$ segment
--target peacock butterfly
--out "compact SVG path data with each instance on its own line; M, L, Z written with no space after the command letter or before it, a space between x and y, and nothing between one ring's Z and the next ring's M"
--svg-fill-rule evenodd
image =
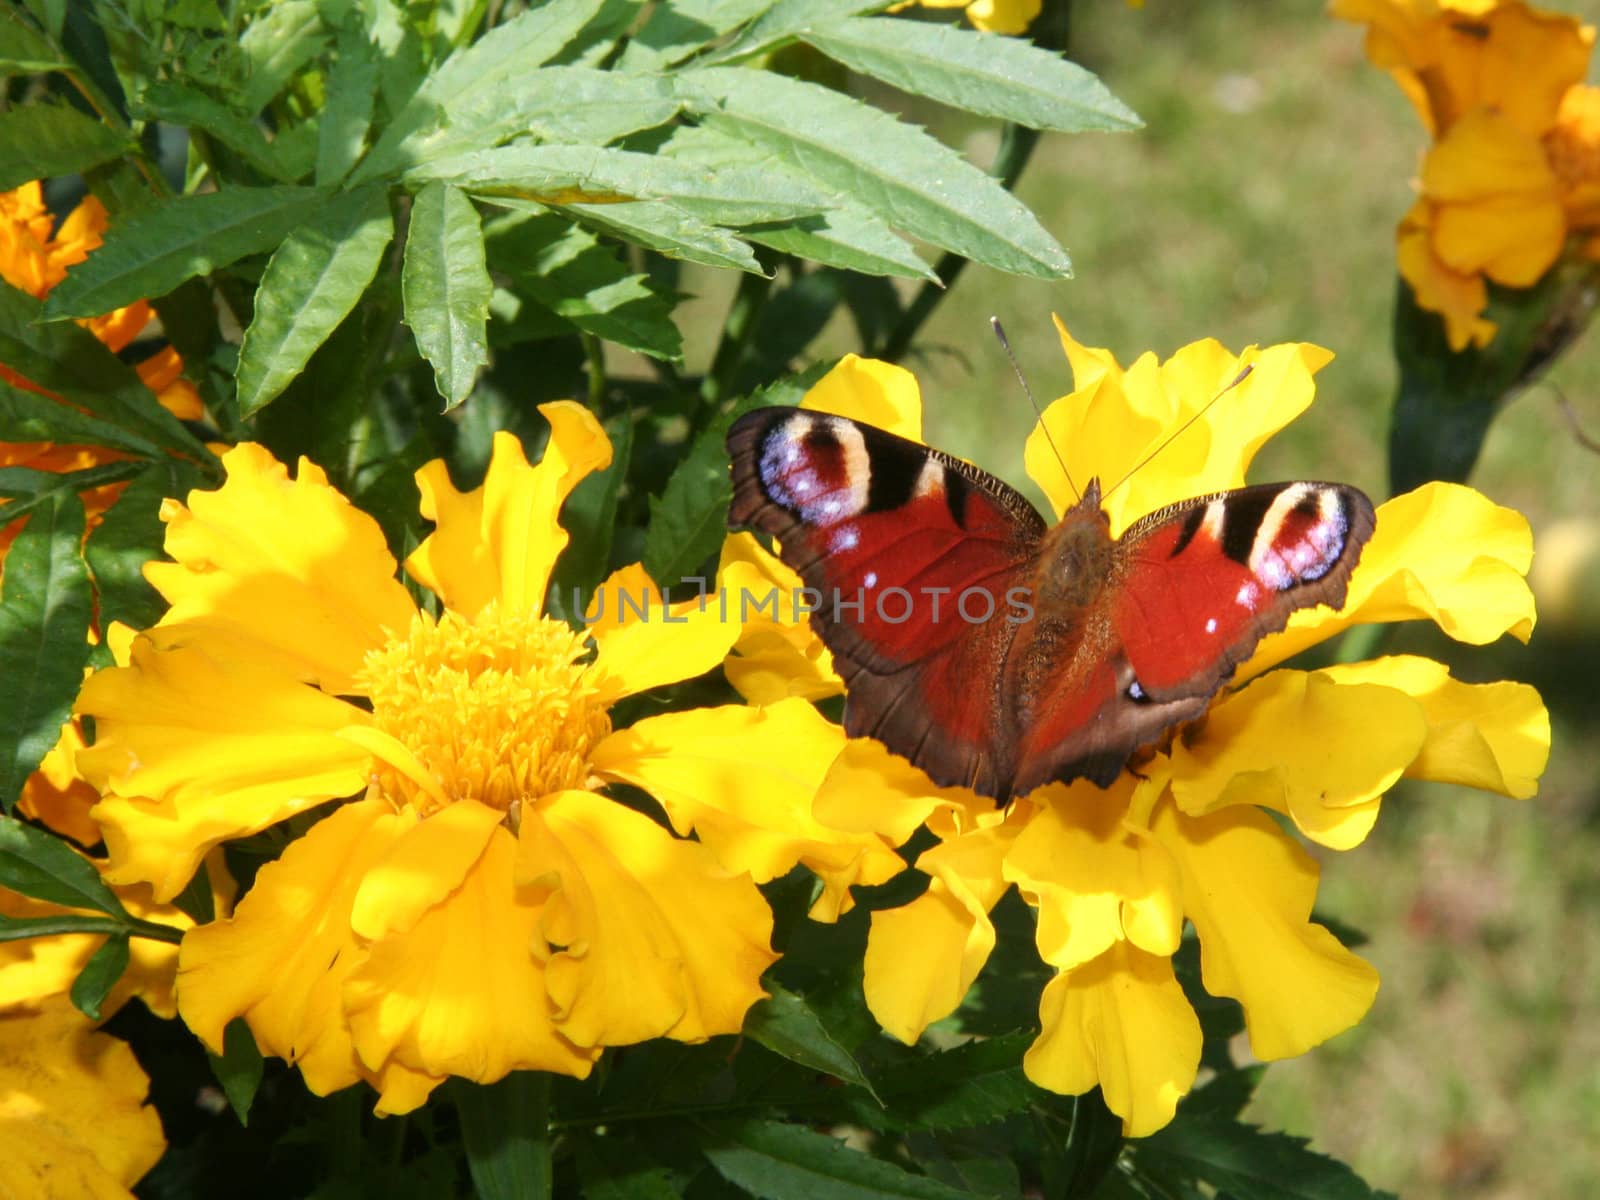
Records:
M1048 782L1084 778L1108 787L1135 751L1199 714L1265 634L1282 629L1293 611L1318 604L1343 605L1350 573L1375 525L1371 501L1355 487L1317 482L1274 483L1197 497L1150 513L1113 540L1096 479L1052 529L1022 495L990 474L949 455L844 417L788 408L764 408L741 416L727 434L735 494L727 522L776 536L783 559L805 582L812 621L846 685L845 729L850 735L876 738L945 786L967 786L1002 803Z

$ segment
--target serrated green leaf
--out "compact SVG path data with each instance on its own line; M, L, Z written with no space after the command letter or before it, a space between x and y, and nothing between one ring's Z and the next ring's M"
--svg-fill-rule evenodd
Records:
M20 11L9 5L0 9L0 74L43 72L68 69L70 64L66 58L46 36L31 25Z
M451 156L422 164L407 175L411 180L443 180L477 195L518 197L550 205L609 203L662 198L694 216L713 224L736 225L791 219L823 211L829 201L805 182L781 190L773 187L771 177L751 167L718 168L642 153L605 147L517 144Z
M10 812L26 780L58 739L82 680L83 667L88 657L88 634L92 612L92 597L80 550L85 524L82 502L71 492L56 492L48 504L36 507L8 550L0 586L0 694L6 698L0 706L0 807Z
M603 1142L585 1141L579 1144L576 1157L578 1175L585 1200L678 1200L682 1193L673 1185L670 1173L663 1167L655 1163L637 1146L620 1147L612 1145L613 1139L608 1138Z
M891 17L820 20L798 32L801 39L847 67L908 91L964 110L1038 129L1066 132L1131 130L1142 126L1137 116L1111 94L1092 73L1052 52L1040 49L1022 39Z
M489 111L496 102L517 93L520 82L561 51L599 11L603 0L553 0L503 23L447 59L427 77L386 131L354 177L359 182L414 164L400 147L453 121L456 111Z
M871 1124L879 1128L951 1129L986 1124L1026 1110L1039 1094L1022 1071L1022 1057L1035 1036L1029 1031L965 1043L953 1049L933 1054L880 1073L878 1090L887 1111Z
M90 957L74 980L69 992L71 1001L76 1008L92 1021L100 1021L103 1002L126 969L130 959L129 937L125 933L110 936Z
M255 114L281 92L293 76L326 48L328 41L317 0L277 0L260 10L237 40L240 58L247 68L247 74L239 93L241 110Z
M370 185L338 196L285 239L270 259L256 294L253 319L241 343L237 372L239 410L247 418L276 398L353 308L373 279L394 233L386 191L381 185Z
M770 982L766 986L771 995L748 1010L743 1027L744 1035L784 1058L817 1071L823 1072L872 1093L872 1084L854 1057L834 1039L803 997Z
M55 442L108 446L142 457L155 458L161 453L159 447L116 424L85 415L72 406L38 393L17 388L0 378L0 440L8 442Z
M793 38L803 30L890 7L894 0L781 0L732 42L708 57L707 61L721 63L749 57Z
M646 22L631 39L618 65L619 70L629 72L658 72L682 61L739 25L756 17L772 6L773 0L678 0L674 3L655 6Z
M264 1074L264 1061L247 1023L241 1018L234 1018L225 1026L223 1054L217 1055L207 1052L211 1069L240 1124L247 1126L249 1113Z
M167 610L167 603L143 577L142 567L161 553L165 527L159 516L162 503L168 496L181 496L186 490L177 470L168 463L147 464L141 473L122 493L87 538L84 554L95 586L101 625L117 619L137 629L151 626Z
M361 157L370 128L379 77L378 50L364 29L356 25L341 31L337 43L337 59L328 76L326 101L319 124L314 180L320 186L334 186L347 175Z
M35 179L75 173L115 158L131 147L127 138L107 125L64 105L30 104L0 113L0 191L10 190Z
M715 1125L702 1137L701 1150L721 1176L762 1200L971 1200L971 1193L907 1171L887 1161L851 1148L838 1139L799 1126L757 1121Z
M131 925L132 920L117 898L104 883L90 860L70 847L63 839L47 831L8 817L0 817L0 885L18 893L67 908L96 910Z
M1040 278L1064 278L1072 273L1067 255L1025 206L988 175L922 131L863 103L829 89L761 71L718 66L681 75L692 108L707 125L760 146L825 190L847 193L894 228L997 269Z
M174 82L160 80L150 85L138 99L137 111L145 117L192 130L215 139L235 152L257 171L280 182L287 183L293 180L274 143L270 143L256 122L240 115L226 105L201 92Z
M464 193L443 183L431 183L415 196L405 249L402 283L405 316L423 356L433 366L437 387L446 400L446 411L461 403L471 391L478 370L487 362L486 320L493 286L487 270L481 227L477 211Z
M1213 1115L1179 1118L1155 1134L1131 1145L1136 1177L1146 1170L1171 1173L1209 1185L1240 1200L1376 1200L1380 1196L1346 1165L1309 1149L1306 1139L1268 1131Z
M766 274L749 245L727 231L705 222L667 201L640 201L620 204L569 204L562 209L586 226L672 258L719 268L731 268L755 274Z
M8 498L0 504L0 529L42 505L50 504L55 493L68 492L81 495L85 491L132 478L145 468L146 464L136 460L111 463L66 473L24 468L0 468L0 495Z
M681 359L682 338L672 320L672 302L652 289L646 276L630 271L610 249L600 246L594 235L555 213L542 213L521 221L514 220L486 236L490 259L517 284L518 292L582 329L623 346L655 357L676 360Z
M277 186L264 188L231 187L223 191L185 196L145 208L113 223L95 254L73 268L49 296L44 310L46 320L95 316L141 299L163 296L185 280L230 264L247 255L271 249L326 202L325 194L309 188Z
M724 521L732 493L725 442L728 427L738 416L757 407L797 403L803 398L806 385L799 379L787 379L739 399L731 409L710 422L675 469L660 496L650 499L650 522L646 531L643 564L653 580L668 585L689 575L716 552L725 533Z

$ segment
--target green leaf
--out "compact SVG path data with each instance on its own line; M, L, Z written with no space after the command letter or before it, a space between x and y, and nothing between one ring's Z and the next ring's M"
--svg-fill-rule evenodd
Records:
M276 0L271 4L257 10L258 15L245 29L237 43L248 72L239 93L239 103L242 110L252 114L259 111L283 90L293 76L322 52L329 40L324 30L317 0Z
M852 1149L839 1139L798 1126L758 1121L747 1121L713 1126L702 1139L702 1151L723 1179L764 1200L972 1200L970 1193L909 1172L889 1162Z
M67 492L81 495L84 491L132 478L146 468L146 464L138 461L123 461L64 473L24 468L0 468L0 496L8 497L0 506L0 529L31 512L38 506L51 504L56 493Z
M821 20L798 32L803 40L840 63L906 91L972 112L1036 129L1066 132L1131 130L1142 126L1137 116L1111 94L1092 73L1058 55L1017 38L973 32L954 26L891 18Z
M0 8L0 75L34 73L69 69L71 64L65 56L12 5Z
M237 369L239 410L247 418L274 399L302 370L314 352L351 311L376 274L394 232L386 191L380 184L342 193L285 239L270 259L257 291L252 322L243 337Z
M655 5L645 23L635 34L618 64L618 70L632 72L659 72L683 60L737 26L759 15L771 6L774 0L677 0L672 4Z
M744 1035L784 1058L817 1071L825 1073L873 1093L872 1085L854 1057L834 1039L803 997L770 982L766 985L771 995L748 1010L743 1027Z
M472 202L461 191L442 183L431 183L416 195L408 230L402 276L405 318L425 359L433 366L437 387L446 400L446 411L461 403L471 391L477 372L487 361L486 321L493 286L487 270L481 224Z
M1149 1174L1159 1180L1169 1176L1207 1185L1238 1200L1374 1200L1387 1194L1373 1190L1347 1165L1308 1149L1307 1139L1271 1132L1233 1120L1209 1115L1179 1118L1154 1135L1130 1144L1135 1179Z
M308 219L327 201L324 194L309 188L278 186L262 188L231 187L222 191L177 197L163 204L150 206L112 224L102 245L51 292L45 306L45 320L94 316L142 299L163 296L185 280L277 246L286 235Z
M500 25L444 61L423 83L391 124L354 177L359 182L413 164L400 148L406 143L454 121L455 112L484 112L518 92L522 84L536 69L559 53L600 10L603 0L551 0Z
M732 268L756 274L766 274L748 244L728 232L701 220L667 201L639 201L619 204L569 204L563 208L582 224L669 257L718 268ZM522 202L495 201L508 204Z
M550 1076L542 1071L515 1071L493 1085L478 1085L462 1079L453 1080L451 1093L456 1103L471 1176L479 1200L544 1200L551 1196L551 1147L548 1127Z
M248 1025L243 1018L236 1017L225 1026L223 1052L221 1056L206 1052L213 1073L241 1125L248 1125L248 1116L263 1077L264 1061Z
M109 937L89 958L71 985L70 998L74 1006L92 1021L101 1020L101 1008L107 996L126 970L130 958L129 937L125 933Z
M733 41L709 57L707 61L721 63L749 57L793 38L805 30L890 7L894 0L780 0Z
M318 129L318 142L314 179L319 186L334 186L347 175L361 156L370 129L379 76L378 49L359 25L343 30L337 41L338 57L328 76L326 100Z
M893 227L984 264L1018 274L1046 278L1066 278L1072 271L1066 254L1031 212L994 179L922 131L863 103L820 86L743 68L709 68L682 75L692 109L711 127L760 146L826 190L853 197Z
M1227 1119L1236 1119L1253 1096L1266 1071L1265 1063L1215 1073L1204 1085L1192 1091L1180 1101L1179 1113L1189 1115L1204 1115Z
M807 383L801 381L821 374L815 370L807 376L778 381L768 387L739 399L731 409L715 418L695 440L691 448L673 472L660 496L650 500L650 519L645 538L643 564L653 580L668 585L691 574L716 552L725 534L726 510L733 497L725 441L730 423L745 412L766 405L797 404L803 397Z
M116 424L85 415L72 406L38 393L17 388L0 378L0 440L7 442L56 442L110 446L147 459L160 455L159 447Z
M160 554L165 527L158 514L165 498L184 494L184 481L192 485L198 480L181 481L179 472L167 463L148 464L111 507L86 540L85 557L94 582L101 625L117 619L137 629L152 626L167 609L167 603L143 577L142 567Z
M71 323L42 323L43 305L33 297L0 281L0 359L15 373L112 426L112 430L82 438L31 437L18 435L0 421L0 441L81 440L96 444L118 445L138 454L154 455L161 447L208 461L212 455L172 414L166 411L134 371L85 329ZM67 429L71 420L38 407L49 399L29 392L29 400L19 400L20 390L9 388L7 406L12 413L35 414L17 419L47 419L48 427Z
M651 1161L647 1153L635 1145L624 1149L613 1145L614 1137L601 1142L587 1140L579 1143L575 1157L583 1200L677 1200L682 1195L672 1182L670 1174L665 1168Z
M1034 1032L1028 1031L994 1038L970 1041L953 1049L918 1058L880 1074L877 1088L887 1112L868 1122L878 1128L949 1129L982 1125L1028 1110L1039 1094L1022 1072L1022 1056L1034 1039ZM862 1113L864 1121L872 1114Z
M59 492L32 513L8 551L0 581L0 694L6 698L0 706L0 808L11 811L24 782L59 738L80 685L89 650L87 638L92 612L92 595L80 550L85 524L84 508L75 494Z
M576 203L614 203L645 199L667 199L680 209L712 224L737 225L789 219L816 213L827 207L827 198L803 181L782 189L774 188L770 176L752 167L717 168L648 154L605 147L518 144L462 154L424 163L407 176L414 180L445 180L477 195L518 197L552 205Z
M11 190L31 180L76 173L116 157L131 148L127 138L105 124L64 105L29 104L0 113L0 191Z
M37 917L9 917L0 912L0 942L64 935L116 935L128 933L129 923L107 917L59 914Z
M103 881L91 861L70 847L63 839L49 832L9 817L0 817L0 885L24 895L68 908L97 910L131 925L133 920Z
M636 351L664 359L681 360L682 338L672 320L672 301L651 289L647 276L631 272L609 248L601 247L594 235L555 213L542 213L520 221L514 220L487 234L488 251L497 268L506 272L517 285L518 291L585 331Z
M150 85L138 99L136 111L145 117L190 129L220 142L236 153L257 171L280 182L287 183L293 180L274 143L268 141L260 126L252 119L241 116L228 106L203 93L174 82L159 81Z

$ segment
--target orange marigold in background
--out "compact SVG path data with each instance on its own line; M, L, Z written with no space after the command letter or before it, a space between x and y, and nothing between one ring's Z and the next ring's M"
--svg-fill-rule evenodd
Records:
M55 219L45 205L40 183L35 181L0 195L0 280L40 300L101 243L108 219L105 208L94 197L86 197L52 234ZM38 442L0 442L0 467L21 467L67 473L124 458L123 454L104 447ZM183 420L203 418L204 408L192 384L182 377L182 361L169 345L135 365L139 376L169 411ZM120 352L144 331L155 316L149 302L141 301L82 322L111 352ZM92 522L114 502L123 485L115 484L87 491L83 498ZM43 392L0 360L0 380L31 391ZM19 523L0 528L0 557L13 540Z
M1398 228L1398 266L1420 306L1443 316L1452 350L1488 345L1497 328L1482 315L1488 302L1487 281L1513 288L1531 287L1565 254L1600 262L1600 90L1584 84L1596 32L1573 17L1532 8L1518 0L1332 0L1333 15L1368 25L1366 52L1373 63L1390 71L1435 140L1422 162L1418 200Z

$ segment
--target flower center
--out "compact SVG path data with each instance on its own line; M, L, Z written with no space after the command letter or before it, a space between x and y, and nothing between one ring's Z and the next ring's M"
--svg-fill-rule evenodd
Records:
M1545 134L1544 143L1547 158L1552 169L1564 185L1571 186L1600 183L1600 88L1580 85L1569 88L1562 101L1556 124Z
M424 612L413 619L408 635L369 653L361 671L362 690L372 701L376 727L409 751L414 761L402 766L378 756L374 789L398 804L408 804L425 814L455 800L472 799L509 813L518 801L587 785L590 749L611 731L609 716L586 666L576 661L584 654L583 637L562 623L539 616L501 616L493 605L471 620L449 612L437 621ZM416 776L420 773L438 785L432 788Z

